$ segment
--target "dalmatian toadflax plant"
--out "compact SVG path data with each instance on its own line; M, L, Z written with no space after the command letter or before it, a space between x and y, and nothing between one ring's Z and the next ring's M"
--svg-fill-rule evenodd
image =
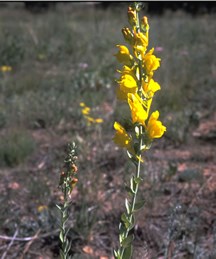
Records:
M143 162L143 155L151 146L154 139L162 137L166 128L159 119L159 111L150 112L152 101L156 92L162 87L153 79L154 73L160 66L160 59L154 55L154 48L148 50L149 36L149 26L147 17L139 18L139 13L142 7L142 3L135 3L128 7L128 19L130 28L126 27L122 29L123 36L128 46L124 45L117 45L118 51L115 55L118 61L123 65L121 70L118 70L120 77L117 81L118 85L116 91L117 99L127 103L132 117L128 118L126 124L122 125L118 122L114 122L115 135L113 139L118 146L126 149L129 158L135 166L135 174L131 176L130 183L126 188L130 197L125 199L126 212L121 215L121 222L119 226L119 248L113 252L116 259L122 259L131 258L132 254L132 242L134 237L130 233L135 224L134 213L143 207L145 201L138 201L137 196L139 185L142 180L140 176L141 166Z

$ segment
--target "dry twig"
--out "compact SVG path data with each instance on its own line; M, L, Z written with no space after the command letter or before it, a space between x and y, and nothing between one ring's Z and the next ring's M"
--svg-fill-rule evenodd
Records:
M7 253L12 245L13 245L14 242L18 233L18 229L17 229L14 234L12 238L10 239L11 241L7 247L1 258L2 259L6 258L7 254Z
M37 232L34 236L28 237L23 237L25 238L19 237L14 236L12 237L1 235L0 234L0 239L9 240L18 241L22 241L27 242L33 239L33 240L36 239L44 238L57 233L60 231L57 229L53 231L39 236L36 236Z
M26 254L34 240L38 238L38 236L41 231L41 229L39 229L33 237L25 246L25 248L22 255L21 255L20 259L24 259L24 255Z

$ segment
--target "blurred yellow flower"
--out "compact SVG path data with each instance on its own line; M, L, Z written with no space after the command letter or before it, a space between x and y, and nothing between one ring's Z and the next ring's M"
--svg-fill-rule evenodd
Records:
M82 109L83 116L84 115L88 115L90 112L90 108L88 107L86 107Z
M94 118L90 116L90 114L91 108L87 106L86 105L84 102L80 102L80 107L81 105L82 109L81 111L83 115L87 122L88 127L89 126L93 123L97 123L99 124L103 122L103 119L99 118L94 119Z
M12 67L10 66L1 66L0 69L0 71L4 72L8 72L12 71Z
M149 119L147 126L147 133L150 139L158 138L162 137L162 136L166 130L166 128L162 123L161 121L158 121L159 116L159 112L157 111L156 111L152 113Z
M103 123L103 119L99 118L95 119L95 122L99 124L99 123Z
M143 124L144 126L145 119L146 121L148 115L146 111L145 111L141 102L137 96L133 94L128 94L128 102L131 112L132 122L135 123L137 122Z
M41 212L48 209L49 208L45 205L41 205L37 207L37 211L40 212Z
M132 149L131 144L132 139L131 138L121 124L117 122L114 123L114 128L116 131L115 135L113 139L114 142L119 146L123 148L128 148L126 149L130 150Z

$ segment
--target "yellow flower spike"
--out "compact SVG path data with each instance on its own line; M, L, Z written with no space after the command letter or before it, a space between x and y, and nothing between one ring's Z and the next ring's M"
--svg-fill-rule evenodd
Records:
M116 56L117 60L121 63L123 63L123 64L128 66L132 66L134 62L133 61L133 57L131 56L129 51L127 47L123 45L117 45L118 49L119 47L119 52L113 56Z
M135 10L131 7L129 5L128 10L128 20L130 24L132 27L136 26L137 22L137 15L136 10Z
M142 56L143 60L143 64L146 74L150 76L151 78L153 75L153 71L155 71L160 65L160 60L162 59L155 57L157 56L153 55L154 49L153 47L148 53Z
M131 112L132 122L135 123L137 122L143 125L144 125L145 120L146 120L148 115L146 111L144 109L141 102L140 101L136 96L137 95L132 94L128 94L128 102Z
M159 112L157 111L156 111L152 113L149 119L147 126L147 133L150 139L158 138L162 137L162 136L166 130L166 128L162 123L162 122L158 120L159 116Z

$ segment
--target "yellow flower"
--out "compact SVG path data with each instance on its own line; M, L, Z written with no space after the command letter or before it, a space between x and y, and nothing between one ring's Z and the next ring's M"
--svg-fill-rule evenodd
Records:
M132 149L131 144L132 140L131 138L121 124L117 122L114 123L114 128L116 131L115 135L113 139L114 143L115 143L119 146L123 148L125 148L129 150L130 152Z
M37 207L37 211L41 213L42 212L45 210L46 210L49 208L45 205L40 205Z
M149 82L143 82L142 84L142 88L144 92L145 95L146 93L147 97L148 97L152 98L155 92L161 89L159 84L152 79L151 78Z
M103 123L103 119L99 118L97 118L96 120L95 118L95 123Z
M131 56L129 51L127 47L123 45L117 45L118 49L119 47L119 52L113 56L117 56L116 57L119 62L124 64L128 66L132 66L133 64L133 60L132 56Z
M134 39L133 48L135 56L138 58L140 54L145 54L148 44L148 37L141 32L138 32L138 34L135 30L134 33Z
M88 107L86 107L82 109L83 116L84 115L88 115L90 112L90 108Z
M160 85L152 79L151 78L149 82L147 82L143 81L142 86L142 93L145 98L143 102L144 107L146 108L147 114L149 114L149 112L151 105L154 94L156 91L160 90Z
M136 75L135 74L133 70L134 69L129 68L128 66L124 66L123 69L123 71L120 71L122 74L119 81L117 81L119 85L119 87L117 90L117 98L121 100L127 100L127 94L130 93L136 93L138 88Z
M133 76L129 74L124 74L126 75L122 75L121 80L120 78L119 85L121 90L126 93L135 93L137 89L138 86L136 81Z
M2 72L10 72L12 69L12 67L10 66L1 66L0 69Z
M157 56L153 55L154 49L153 47L147 54L143 55L143 64L146 74L150 76L150 77L153 76L153 71L155 71L160 65L160 60L162 59L155 57Z
M158 121L159 116L159 112L157 111L156 111L152 113L149 119L147 126L147 133L150 139L159 138L163 135L166 130L166 127L164 125L163 126L161 121Z
M127 99L127 94L129 93L124 92L119 88L121 87L117 87L116 90L116 95L118 100L122 101L126 101Z
M144 109L141 102L137 96L133 94L128 94L128 102L131 112L132 122L135 123L137 122L143 124L144 126L145 119L146 121L148 115L146 111Z
M85 103L84 102L80 102L80 106L83 107L85 107Z

